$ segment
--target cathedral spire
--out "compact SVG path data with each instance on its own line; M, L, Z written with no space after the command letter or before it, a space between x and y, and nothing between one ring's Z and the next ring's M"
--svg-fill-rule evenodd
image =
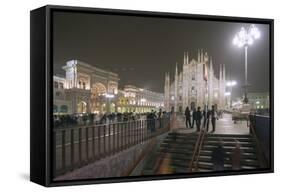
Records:
M183 65L186 65L186 55L184 51L184 61Z
M222 75L223 81L225 81L225 64L223 64L223 68Z
M186 64L189 64L189 60L188 51L186 53Z
M178 65L176 61L175 75L177 76L178 74L178 69L177 65Z
M222 64L220 64L219 73L219 81L223 80L222 79Z
M170 79L170 75L168 71L167 76L167 81L171 80Z
M203 49L201 49L200 54L200 61L203 62L204 62L204 56Z
M197 61L200 62L200 49L198 49L198 57Z
M212 57L210 55L210 71L213 71L213 66Z

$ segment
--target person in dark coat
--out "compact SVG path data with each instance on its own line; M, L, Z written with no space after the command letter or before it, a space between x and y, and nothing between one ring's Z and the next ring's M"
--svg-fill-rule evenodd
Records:
M186 128L190 127L191 129L191 118L190 120L191 117L189 108L187 105L185 112L186 122L185 120Z
M224 148L223 146L223 142L220 138L219 145L215 148L213 149L212 153L211 160L213 164L213 170L216 171L223 171L224 169L224 161L226 153Z
M216 125L216 121L218 118L217 111L216 113L215 107L216 106L212 105L211 115L210 113L211 117L211 121L213 130L211 131L214 132L215 132Z
M208 133L209 129L209 124L211 116L211 110L208 110L207 113L207 121L206 130Z
M202 108L198 107L196 113L195 111L196 121L196 127L198 133L200 130L201 124L202 114L201 109Z
M162 121L163 113L161 108L160 107L157 118L159 122L159 128L162 128Z
M208 108L206 105L202 113L203 117L203 126L205 129L207 124L208 118Z

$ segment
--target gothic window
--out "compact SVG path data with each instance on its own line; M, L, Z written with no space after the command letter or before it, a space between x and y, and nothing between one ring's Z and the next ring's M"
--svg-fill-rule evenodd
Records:
M195 78L195 72L193 70L192 75L192 79L194 82Z
M179 96L179 100L181 101L182 100L182 96Z
M85 89L86 87L86 86L85 82L81 83L83 84L83 87L81 88Z
M195 88L196 87L192 86L191 91L193 93L195 93Z

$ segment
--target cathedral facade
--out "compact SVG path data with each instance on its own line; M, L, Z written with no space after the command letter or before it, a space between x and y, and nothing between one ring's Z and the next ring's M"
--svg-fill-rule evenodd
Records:
M164 106L166 111L170 111L173 107L175 112L184 112L185 107L194 108L200 106L201 109L205 106L211 107L211 105L215 105L219 109L225 109L225 88L226 84L225 79L225 65L220 64L219 70L219 74L217 77L214 71L212 59L206 51L204 54L203 50L198 50L198 56L197 60L193 59L189 59L188 52L184 53L183 63L179 69L176 63L174 77L172 78L169 73L165 74L164 101Z

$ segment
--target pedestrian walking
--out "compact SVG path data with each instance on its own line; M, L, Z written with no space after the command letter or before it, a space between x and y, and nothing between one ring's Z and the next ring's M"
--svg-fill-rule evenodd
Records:
M201 107L198 107L196 113L195 111L195 115L196 119L195 117L196 123L196 127L198 133L200 131L201 123L202 116Z
M208 133L209 129L209 125L211 116L211 110L208 110L207 113L207 121L206 130Z
M185 118L186 122L185 120L186 128L189 128L187 127L192 128L191 125L191 118L190 120L191 116L190 111L188 106L187 105L185 112L185 116L186 120Z
M213 164L213 170L216 171L223 171L224 169L224 161L226 153L224 148L223 146L223 142L221 138L219 141L219 143L217 147L213 149L212 153L211 160Z
M231 154L231 158L232 168L233 170L237 170L241 169L241 153L240 142L237 140L235 140L235 147L232 151Z
M191 128L195 127L194 126L195 121L196 123L196 110L195 107L192 111L192 123Z
M208 124L209 119L209 115L208 110L209 112L208 107L207 105L203 111L203 126L205 129ZM208 132L208 129L207 130Z
M218 120L218 116L216 110L215 111L215 107L216 106L212 105L211 116L212 130L213 128L212 132L215 132L216 126L216 120Z

